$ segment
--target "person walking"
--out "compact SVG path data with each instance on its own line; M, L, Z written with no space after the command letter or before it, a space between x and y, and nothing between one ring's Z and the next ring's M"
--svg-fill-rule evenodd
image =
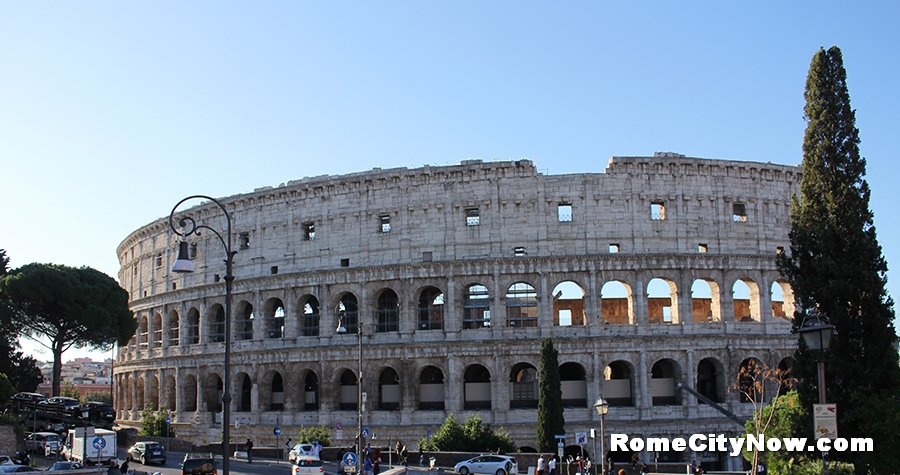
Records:
M245 451L246 449L248 463L252 463L252 454L253 444L250 438L248 438L245 443Z
M552 475L556 475L556 466L557 462L556 461L556 457L551 456L551 457L548 464L549 474Z
M545 455L541 454L538 459L537 462L537 475L544 475L545 467L545 461L544 456Z

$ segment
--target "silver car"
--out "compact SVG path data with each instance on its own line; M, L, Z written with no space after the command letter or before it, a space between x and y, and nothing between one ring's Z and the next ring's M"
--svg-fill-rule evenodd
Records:
M482 455L457 463L453 470L462 475L475 474L498 475L518 474L518 467L515 458L503 455Z

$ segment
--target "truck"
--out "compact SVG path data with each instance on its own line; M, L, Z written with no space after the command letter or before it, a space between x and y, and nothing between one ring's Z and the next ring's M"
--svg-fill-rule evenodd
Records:
M69 429L62 451L63 457L70 461L74 461L87 465L99 464L112 465L117 463L117 434L113 431L89 426Z

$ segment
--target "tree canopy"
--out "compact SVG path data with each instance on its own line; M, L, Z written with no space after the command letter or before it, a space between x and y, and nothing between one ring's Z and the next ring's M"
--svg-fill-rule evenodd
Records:
M18 321L13 317L14 313L13 307L6 297L0 294L0 372L6 375L10 384L18 391L34 392L42 380L42 374L34 358L26 355L21 351L18 340L20 335L21 329ZM9 260L5 250L0 249L0 280L8 273Z
M84 347L99 348L114 342L126 345L138 325L128 305L128 294L108 275L88 267L75 268L62 265L33 263L11 271L7 275L0 277L0 293L10 305L10 312L4 312L4 325L18 325L24 335L41 342L42 337L47 339L54 358L53 383L53 395L59 395L62 355L67 349Z
M895 340L893 302L885 290L887 265L877 241L872 212L869 207L870 190L865 180L866 160L860 156L858 131L855 125L855 111L851 108L841 50L834 46L827 50L821 49L814 55L806 82L804 115L807 125L803 146L801 195L793 197L790 238L790 255L778 256L779 269L789 280L799 305L793 321L795 329L800 327L808 312L813 309L826 316L835 329L830 348L825 354L827 402L838 404L838 434L842 437L873 437L876 447L900 447L895 430L890 435L871 430L876 422L870 410L876 403L896 408L900 389L900 368L893 344ZM795 356L794 374L799 380L800 403L806 408L817 402L815 357L802 341ZM862 452L832 452L833 457L855 462L857 472L896 473L900 468L896 452L879 450L878 454Z
M495 433L490 424L485 424L479 416L475 415L468 416L464 424L459 424L454 415L450 413L432 438L419 442L422 446L432 450L470 452L487 452L499 449L506 453L516 452L516 445L507 433L500 430Z

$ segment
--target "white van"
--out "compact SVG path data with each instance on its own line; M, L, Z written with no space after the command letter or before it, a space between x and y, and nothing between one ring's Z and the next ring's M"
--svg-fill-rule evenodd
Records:
M79 462L85 465L115 463L117 459L117 434L113 431L91 427L80 427L69 430L61 453L67 460Z

